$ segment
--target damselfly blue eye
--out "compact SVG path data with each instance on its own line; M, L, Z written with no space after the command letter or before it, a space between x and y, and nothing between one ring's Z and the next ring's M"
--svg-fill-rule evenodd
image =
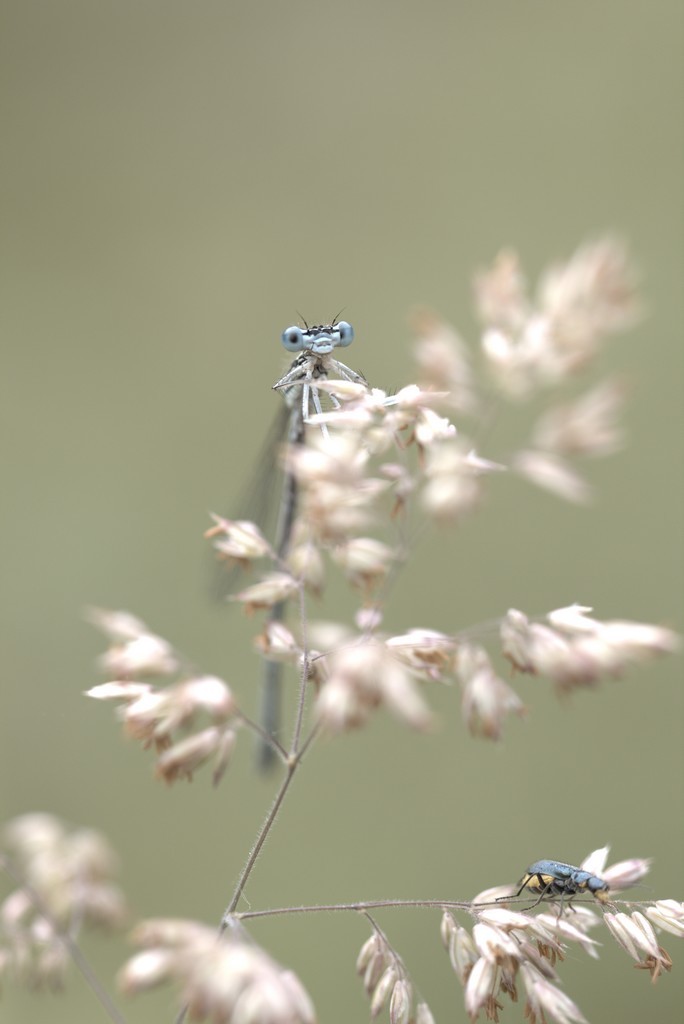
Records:
M282 343L286 350L293 352L303 351L304 345L304 336L302 330L297 326L291 326L283 331L281 338Z
M347 347L354 339L354 331L352 326L348 322L340 321L335 326L336 331L339 333L339 338L338 347Z

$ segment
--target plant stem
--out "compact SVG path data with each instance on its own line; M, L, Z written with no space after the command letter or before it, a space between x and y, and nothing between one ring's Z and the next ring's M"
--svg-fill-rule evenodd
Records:
M239 912L232 915L240 921L253 918L293 914L350 911L365 913L370 910L381 908L428 908L469 910L475 905L470 901L436 900L408 900L386 899L337 904L317 905L305 905Z
M308 644L306 632L307 625L305 591L302 584L299 590L301 643L303 654L295 722L290 749L290 754L293 758L298 755L306 703L306 696L310 665Z
M227 918L233 914L265 842L273 825L299 765L299 758L294 758L289 761L285 775L271 807L262 825L255 843L251 850L230 901L222 917L219 934L223 934L227 926Z
M529 898L503 897L499 899L481 902L431 899L383 899L334 904L304 905L255 910L233 913L233 918L240 921L251 919L292 914L308 914L334 912L357 912L368 916L367 911L384 908L400 908L458 910L468 911L488 907L499 907L511 904L529 904ZM651 901L636 902L616 899L615 903L629 907L653 905ZM596 906L596 899L575 901L578 904Z
M269 733L256 721L241 710L238 713L239 719L245 726L251 730L262 740L264 744L268 745L275 750L283 762L287 762L288 754L285 749L274 736Z
M262 825L254 845L248 857L230 901L222 916L219 928L219 936L224 934L231 921L238 917L234 912L261 851L273 825L301 760L301 755L288 759L286 772L272 805ZM175 1024L183 1024L186 1018L188 1005L182 1007L175 1020Z
M264 741L268 743L278 752L286 766L286 772L270 809L262 825L254 845L251 850L229 903L222 916L219 931L219 936L223 935L228 927L231 919L235 920L239 915L234 913L266 840L274 824L294 776L305 754L319 731L315 724L305 741L301 744L301 735L306 704L306 693L309 671L309 660L305 642L298 697L296 717L291 749L289 754L278 741L242 712L241 717L244 723L261 735ZM306 626L303 586L300 590L300 606L303 630ZM175 1024L183 1024L188 1013L185 1005L177 1016Z

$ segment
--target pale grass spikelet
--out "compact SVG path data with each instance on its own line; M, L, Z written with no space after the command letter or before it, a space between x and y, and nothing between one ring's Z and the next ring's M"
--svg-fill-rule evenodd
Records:
M592 492L590 485L574 470L564 458L551 452L529 449L517 451L512 460L512 469L530 482L562 499L574 504L585 505L591 500Z
M389 1014L390 1024L409 1024L414 995L412 986L400 958L382 934L377 929L363 945L357 958L356 965L357 972L363 979L364 989L370 1000L370 1018L375 1021L389 1001Z
M398 976L397 966L393 963L389 964L380 977L372 993L370 1008L370 1014L371 1020L376 1019L380 1014L384 1008L397 982Z
M633 275L624 246L612 239L604 240L582 247L565 264L554 267L541 278L536 304L529 303L517 257L509 252L499 257L491 271L480 274L476 282L476 295L480 314L486 326L482 339L482 352L494 382L503 395L519 399L528 397L540 388L559 385L587 366L599 352L603 341L609 334L632 327L639 315Z
M606 660L619 669L630 663L635 663L653 656L678 652L681 645L680 638L673 630L656 625L617 620L604 622L593 622L590 631L592 636L597 637L607 650Z
M378 954L382 954L384 949L384 944L379 934L373 931L373 934L365 941L360 950L356 962L356 970L359 975L364 975L369 964Z
M433 407L444 402L449 396L445 393L426 391L416 385L409 385L399 390L396 394L385 397L383 405L383 418L380 428L388 442L396 446L400 452L414 444L418 448L423 474L426 466L425 460L429 453L442 442L456 442L459 432L449 419L436 412Z
M182 918L151 918L137 922L130 936L130 940L134 945L149 948L181 948L195 942L206 940L211 930L211 936L216 940L216 933L198 922Z
M313 430L333 428L339 437L343 436L342 432L349 435L368 437L375 423L377 408L377 396L384 397L384 393L375 389L369 390L364 388L363 393L352 397L339 408L335 408L323 412L310 415L306 420L306 425ZM387 440L386 435L381 445L382 449L387 446ZM317 440L315 436L312 439L315 444ZM324 386L322 390L330 390Z
M8 822L3 831L3 844L11 876L18 880L18 887L0 903L0 957L5 971L32 988L60 989L63 985L70 958L64 939L66 935L75 941L82 928L97 926L111 931L121 928L127 915L125 899L115 882L117 862L113 851L103 834L87 828L70 829L54 816L43 814L26 814Z
M64 824L55 816L47 813L36 812L24 814L12 819L4 826L2 831L3 845L16 855L31 858L39 855L43 852L51 853L63 839L65 832Z
M507 897L511 895L511 892L517 887L509 885L497 885L486 889L480 892L473 898L472 903L475 908L482 904L489 904L504 900Z
M130 959L118 976L119 986L126 995L144 992L172 980L175 962L175 954L172 950L152 949L143 952Z
M126 678L143 676L170 675L176 672L180 662L168 641L150 631L142 620L125 611L114 611L98 608L86 609L85 618L110 640L110 648L100 657L100 665L107 674L115 677Z
M145 694L122 710L121 716L126 730L130 735L148 745L153 742L158 748L168 745L172 733L179 729L191 726L199 713L204 712L213 722L222 723L231 717L236 707L231 691L225 682L217 677L205 676L181 682L160 691L155 691Z
M372 998L376 990L387 970L386 964L390 961L390 957L383 952L378 952L369 963L364 974L363 981L364 989L367 995Z
M439 415L429 408L421 409L420 415L414 423L412 438L422 453L436 442L455 439L457 435L456 427L446 418Z
M434 630L415 628L404 634L390 637L385 640L385 644L390 653L420 677L432 681L442 681L445 674L453 674L455 666L456 643L453 638Z
M393 986L390 1000L389 1015L390 1024L409 1024L410 1018L413 992L410 983L406 978L399 978ZM420 1003L416 1008L415 1024L428 1024L431 1017L429 1009L425 1003Z
M224 735L235 736L233 732L226 733L222 730L215 727L210 727L180 740L161 752L156 761L155 774L169 784L182 777L191 781L193 774L198 768L221 750L225 751Z
M472 933L473 940L480 955L500 965L509 962L513 962L519 959L519 943L509 935L504 928L484 923L480 920L474 925Z
M564 957L563 948L552 935L544 939L538 939L534 942L523 939L520 944L522 961L520 966L527 965L536 970L539 975L551 981L559 980L554 965ZM596 956L593 946L591 955Z
M212 775L212 783L215 787L220 782L229 764L235 746L237 741L237 732L232 729L227 729L222 732L217 748Z
M291 545L286 560L287 567L292 576L303 585L305 589L316 596L320 596L323 590L325 579L325 571L321 548L313 540L303 521L299 520L295 524Z
M531 438L533 447L539 451L565 456L579 456L603 457L614 453L622 447L623 435L618 419L625 393L624 385L615 380L605 380L572 402L554 406L540 417L533 429Z
M404 512L408 502L416 487L416 480L406 467L397 462L380 464L379 473L388 480L391 486L395 501L390 513L392 520Z
M388 966L392 960L390 953L383 944L369 961L363 974L363 984L366 995L371 996Z
M131 613L121 610L116 611L97 607L91 607L85 610L85 619L97 628L112 642L118 644L137 639L149 633L149 629L143 621Z
M636 961L634 967L649 971L652 981L656 982L663 971L671 971L672 961L667 951L660 946L651 921L639 911L635 911L630 914L624 913L605 913L604 922L620 946Z
M558 914L545 913L537 914L534 920L533 932L546 948L553 951L554 956L562 957L563 953L561 942L574 942L583 948L586 953L594 959L598 958L597 948L600 944L587 934L588 930L598 925L600 919L590 910L583 907L573 907L572 920Z
M366 463L364 473L369 480L370 459L395 448L403 451L408 442L398 436L411 433L416 421L420 419L424 410L429 409L443 397L421 390L417 385L411 384L390 395L377 388L370 389L358 402L358 421L352 424L347 443L350 450L355 445L364 452ZM334 411L328 415L328 422L334 422L339 413ZM350 410L344 410L348 417ZM378 481L374 486L378 490Z
M655 926L680 938L684 938L684 903L674 900L659 900L646 909L646 915Z
M146 747L154 743L158 749L162 749L170 743L169 735L178 723L178 716L170 711L173 695L157 690L150 690L132 702L128 702L119 712L127 735L139 741ZM101 692L97 686L94 694L87 690L85 696L100 696Z
M502 651L518 671L549 677L561 692L579 687L596 685L602 678L619 676L626 668L649 657L677 650L681 641L676 633L663 627L640 623L616 621L600 622L587 614L591 609L575 605L549 613L547 617L548 625L532 622L522 613L513 609L508 612L501 626Z
M382 624L383 619L382 608L378 605L361 606L355 613L354 618L354 623L357 629L368 635L375 633Z
M649 957L657 958L659 954L659 948L654 928L647 918L638 910L631 913L631 921L637 936L637 942Z
M463 441L456 439L437 441L426 450L424 458L424 475L425 481L421 496L421 502L426 512L438 523L450 522L459 520L476 506L481 497L482 489L479 472L475 470L469 457L471 452Z
M316 700L315 708L317 719L325 730L332 733L339 733L364 725L373 710L383 705L413 728L423 731L430 727L432 720L430 712L408 670L397 662L381 643L361 641L325 656L326 676Z
M177 697L179 705L183 706L183 713L182 724L186 724L197 712L204 711L215 721L223 721L230 717L236 710L235 700L230 689L225 681L216 676L204 675L191 678L179 684L176 688L178 692Z
M342 407L313 415L307 418L307 423L313 427L335 428L337 438L345 438L347 446L362 446L367 457L372 454L377 454L390 448L393 443L391 425L385 422L387 404L393 401L382 389L364 387L346 401L342 399ZM314 448L322 441L328 443L317 433L310 438ZM316 386L323 384L323 390L331 391L331 386L336 382L319 382Z
M119 986L126 994L137 994L160 982L173 981L179 986L181 1002L187 1006L190 1019L218 1024L315 1024L316 1015L310 998L296 976L278 964L239 929L218 939L214 931L191 922L171 921L167 930L162 921L146 923L134 933L134 942L150 947L131 959L119 973Z
M277 604L295 595L299 589L299 582L289 573L279 571L268 573L258 581L235 594L230 596L231 601L242 603L247 614L251 614L255 611L272 608Z
M573 370L586 364L595 354L603 338L612 333L626 330L637 322L640 312L636 289L636 278L625 247L617 239L606 238L580 247L567 263L552 267L542 278L539 289L538 305L548 324L554 347L564 358L569 369Z
M111 928L120 927L126 912L123 898L112 882L118 870L117 858L105 837L95 830L83 828L69 829L57 818L44 814L27 814L11 820L3 830L3 844L20 874L37 893L57 925L67 923L77 912L86 923L99 923Z
M415 1024L436 1024L435 1019L427 1003L422 1001L417 1003L415 1017ZM396 1024L405 1024L405 1021L397 1021ZM395 1021L391 1020L391 1024L395 1024Z
M248 565L253 561L267 556L274 557L273 550L257 526L253 522L245 520L231 520L212 514L214 525L205 532L205 538L212 538L214 548L224 560L233 561L241 565Z
M542 1024L549 1019L560 1024L589 1024L578 1007L563 991L553 984L530 964L523 964L520 973L527 997L525 1012L526 1017L531 1024Z
M389 573L396 560L396 555L392 548L375 538L363 537L355 537L336 546L332 551L332 558L342 569L351 585L361 590L366 598L379 586Z
M605 845L604 847L598 848L589 853L580 863L581 868L593 874L605 879L606 867L610 850L610 845ZM581 611L586 611L590 609L581 609Z
M118 700L130 703L145 695L154 692L151 684L128 681L121 681L115 680L97 685L84 692L84 695L97 700Z
M274 661L296 664L301 654L301 648L290 629L284 623L272 620L265 622L263 631L254 638L254 645L265 658Z
M647 858L634 858L612 865L598 873L610 887L611 891L618 892L639 884L649 871L652 861Z
M635 940L635 931L630 915L626 913L613 913L607 912L604 916L604 923L618 943L631 957L637 961L641 961L641 955L638 951L638 944ZM640 937L637 931L636 935Z
M381 403L382 412L390 419L393 430L397 430L412 427L423 418L425 413L429 413L435 405L441 404L448 396L447 392L441 392L423 388L416 384L409 384L401 388L393 394L384 396ZM450 435L455 432L453 428L448 427L446 432ZM442 437L442 429L437 434ZM448 424L448 420L442 421ZM396 419L397 415L401 418Z
M311 536L323 544L340 543L354 535L371 522L375 499L390 486L387 481L371 477L367 474L370 453L361 436L351 431L328 436L314 436L307 445L291 445L285 451L285 467L295 475L301 493L299 518L306 526Z
M444 948L448 950L454 933L458 926L451 911L444 911L441 918L440 925L440 937Z
M484 324L514 333L521 329L529 316L530 308L526 283L517 253L510 249L505 249L498 254L491 268L479 271L475 276L473 288L477 313Z
M322 620L312 620L308 625L308 637L311 645L323 651L330 652L342 647L351 645L359 642L359 638L350 627L338 621ZM319 654L319 659L322 663L325 659Z
M505 932L510 932L515 930L536 931L539 915L535 918L516 911L512 911L504 907L489 907L478 911L478 921L493 928L500 929Z
M466 455L465 460L467 466L477 475L482 475L488 473L497 473L505 471L507 467L501 463L479 456L476 451L471 449Z
M348 624L338 621L315 619L308 624L308 636L311 646L317 648L319 659L327 669L330 656L339 650L350 647L355 647L361 644L374 642L374 638L367 634L360 635ZM374 606L362 606L370 608ZM355 614L359 614L358 608Z
M101 657L100 664L103 671L109 675L121 677L157 676L170 675L177 671L179 663L169 643L162 638L151 634L146 634L119 645L113 646Z
M337 398L343 406L352 403L356 404L364 399L369 393L368 384L340 379L328 380L319 378L316 382L316 388ZM332 418L329 422L335 422L335 413L339 410L332 410L333 414ZM309 417L306 422L315 422L313 417Z
M538 360L537 349L541 347L530 343L534 336L529 330L523 341L516 342L510 334L495 328L488 328L483 333L481 341L482 354L491 376L498 390L507 397L521 400L528 398L535 386L535 368Z
M473 967L479 958L476 946L470 933L460 925L455 924L451 931L447 948L451 965L462 985L466 984Z
M496 1015L501 1006L496 1000L495 995L498 979L498 968L496 962L481 956L473 966L468 976L465 986L464 999L466 1011L473 1022L477 1018L481 1010L484 1009L488 1018L496 1020Z
M232 692L226 683L216 676L194 676L158 690L148 684L129 684L116 681L98 685L85 692L94 699L120 701L119 715L123 722L125 733L146 747L154 746L158 753L155 769L157 777L169 783L181 778L191 779L195 770L210 759L215 759L214 781L218 780L225 770L235 741L235 731L228 725L238 712ZM189 732L199 714L209 719L211 726L180 737L176 735L179 731Z
M420 308L411 315L411 325L417 337L414 346L414 357L423 388L438 392L448 392L448 404L462 412L471 414L477 410L477 401L472 369L466 346L455 330L430 310Z
M504 722L511 713L520 716L525 715L525 707L513 689L496 674L485 650L478 645L464 644L459 648L457 658L457 672L462 685L462 714L471 735L496 740L500 739Z

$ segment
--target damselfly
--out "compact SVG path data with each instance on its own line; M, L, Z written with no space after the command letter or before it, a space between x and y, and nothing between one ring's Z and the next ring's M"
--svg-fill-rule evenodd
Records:
M282 344L288 352L297 354L287 373L272 386L282 394L289 412L286 436L287 444L294 445L303 444L307 419L313 414L323 412L317 383L330 378L365 384L365 378L334 357L335 351L350 345L354 338L354 330L348 322L335 320L331 324L300 327L292 326L283 331ZM280 725L282 664L274 661L265 661L261 711L262 726L270 735L277 736ZM279 507L275 549L280 560L287 560L297 508L297 482L292 472L286 470ZM273 762L275 751L265 742L259 750L259 764L265 768ZM268 623L282 621L286 603L282 602L271 608ZM340 405L333 395L330 400L335 407Z

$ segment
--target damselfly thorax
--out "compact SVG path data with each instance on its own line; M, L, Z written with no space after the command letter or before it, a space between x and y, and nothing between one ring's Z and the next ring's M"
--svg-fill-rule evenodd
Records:
M282 333L282 342L287 351L299 353L291 365L287 373L274 384L273 388L282 392L289 407L294 409L301 401L302 415L304 419L313 412L322 412L320 397L316 388L316 382L327 378L340 379L365 384L365 378L332 355L335 350L349 346L354 338L353 328L345 320L327 325L316 325L302 329L296 326L289 327ZM333 405L339 404L332 395Z

